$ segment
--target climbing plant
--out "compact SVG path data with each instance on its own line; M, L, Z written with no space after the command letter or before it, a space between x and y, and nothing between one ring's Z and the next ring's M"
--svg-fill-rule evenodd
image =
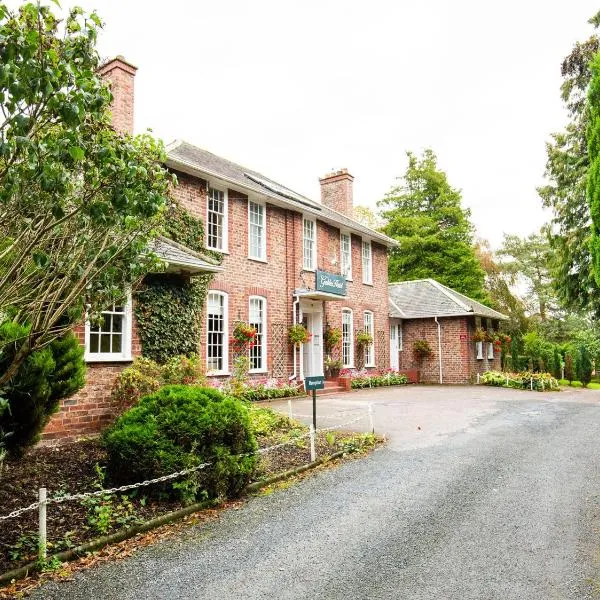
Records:
M137 291L134 306L144 356L162 364L175 355L189 356L197 352L200 339L201 315L211 275L205 275L190 279L175 275L162 274L148 276Z
M169 274L148 275L137 291L134 306L144 356L162 364L174 356L181 355L189 356L198 352L199 348L202 312L212 275L206 274L190 279L182 276ZM177 203L173 203L170 207L163 229L163 235L206 257L211 257L220 262L221 254L208 251L204 248L204 229L202 220L191 215Z

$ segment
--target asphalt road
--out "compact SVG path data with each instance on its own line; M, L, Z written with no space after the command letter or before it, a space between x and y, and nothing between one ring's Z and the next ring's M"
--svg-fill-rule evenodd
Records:
M321 599L560 600L593 598L596 578L600 585L600 512L600 393L588 392L549 395L477 388L459 388L445 395L439 388L424 388L425 392L372 392L341 403L376 402L377 428L389 430L390 444L367 458L349 462L336 469L325 471L283 491L252 499L242 509L226 511L219 521L191 529L178 538L166 540L129 558L78 573L73 583L49 584L37 591L33 598L97 599ZM449 428L445 414L460 414Z

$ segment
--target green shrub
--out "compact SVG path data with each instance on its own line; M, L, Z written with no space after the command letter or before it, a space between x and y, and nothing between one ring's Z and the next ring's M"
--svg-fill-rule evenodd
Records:
M145 357L137 357L131 366L122 371L115 383L112 393L112 398L123 407L129 407L136 403L141 397L153 393L165 384L186 384L201 385L205 383L205 377L201 362L198 356L194 354L190 356L177 356L170 358L163 366L153 360Z
M502 387L507 387L517 389L531 389L539 391L543 391L552 389L559 390L558 380L548 373L542 373L527 371L516 373L511 373L492 371L488 371L480 376L480 384Z
M155 393L141 398L138 404L122 415L103 435L103 442L108 456L107 471L110 481L115 484L131 483L155 478L208 462L212 464L190 476L183 477L151 488L189 502L200 499L237 495L249 481L256 463L256 454L241 457L236 455L255 452L257 445L251 426L248 408L241 401L225 396L215 389L193 386L174 385L164 387Z
M51 416L58 408L60 400L73 394L85 385L85 364L83 358L83 349L74 335L70 332L46 347L32 352L21 366L15 376L3 389L3 396L7 401L8 407L0 416L0 431L10 435L5 438L6 449L18 455L38 440L40 433L48 422ZM4 361L10 361L12 356L11 352L5 352L4 360L0 360L0 372Z
M579 380L585 388L591 381L593 367L589 352L586 346L582 344L580 348L579 355L579 359L577 365L577 374Z
M576 377L576 363L573 356L572 352L567 352L565 356L565 378L569 381L569 385Z

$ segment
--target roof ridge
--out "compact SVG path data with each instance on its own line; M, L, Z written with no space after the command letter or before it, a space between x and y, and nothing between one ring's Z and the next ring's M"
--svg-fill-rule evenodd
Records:
M427 281L449 298L456 304L468 312L473 313L473 308L455 297L450 289L445 286L432 278L428 278Z

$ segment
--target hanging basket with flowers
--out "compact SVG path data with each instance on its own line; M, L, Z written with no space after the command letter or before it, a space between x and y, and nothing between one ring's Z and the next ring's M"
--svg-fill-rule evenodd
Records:
M327 352L331 352L331 350L337 347L340 343L342 339L342 331L338 328L333 328L327 325L324 335L324 340L325 348Z
M234 352L237 353L243 353L256 345L256 340L258 333L256 328L244 322L237 322L233 329L230 343Z
M486 337L486 332L483 328L479 327L475 329L475 330L472 337L472 341L477 342L481 342L485 341Z
M371 334L366 331L359 331L356 336L356 345L359 347L364 347L369 345L373 342L373 338Z
M416 358L419 359L427 358L433 354L433 350L427 341L423 339L424 340L416 340L413 345L413 353Z
M290 327L288 331L288 339L290 344L295 345L305 344L305 343L309 342L312 336L305 326L301 324L295 324Z

